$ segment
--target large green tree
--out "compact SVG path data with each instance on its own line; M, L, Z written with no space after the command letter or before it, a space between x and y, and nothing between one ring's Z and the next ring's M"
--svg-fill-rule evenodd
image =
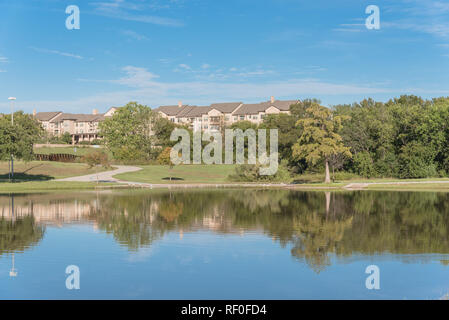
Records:
M0 160L9 160L12 153L15 159L16 158L22 159L28 161L33 159L33 145L43 133L43 129L40 125L32 116L19 111L14 113L14 124L11 123L11 115L0 115Z
M352 155L348 147L344 146L342 137L337 132L341 129L343 117L335 115L331 110L316 103L312 103L311 106L307 108L305 117L297 121L297 125L301 131L301 135L293 147L293 157L300 159L304 159L311 164L315 165L320 162L324 162L325 168L325 183L331 183L330 179L329 162L334 155L343 155L350 158Z
M117 109L113 116L100 123L100 133L104 138L105 145L112 153L115 159L125 161L148 160L154 157L154 136L152 131L157 115L148 107L135 102L131 102L123 107Z

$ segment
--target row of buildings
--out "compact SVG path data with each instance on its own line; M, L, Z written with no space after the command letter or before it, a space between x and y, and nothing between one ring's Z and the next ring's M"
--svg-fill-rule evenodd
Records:
M161 116L177 124L187 124L195 131L218 131L239 121L249 121L256 124L261 123L266 116L271 114L288 113L291 105L300 102L297 100L277 100L272 97L269 101L263 102L256 104L245 104L241 102L231 102L211 104L210 106L197 106L183 105L181 101L177 105L165 106L161 106L153 110ZM108 117L111 117L118 108L112 107L105 113L99 113L95 108L91 114L75 114L59 112L33 112L34 116L42 125L45 130L51 135L60 136L68 132L72 137L72 143L75 144L84 141L91 141L99 138L99 123Z

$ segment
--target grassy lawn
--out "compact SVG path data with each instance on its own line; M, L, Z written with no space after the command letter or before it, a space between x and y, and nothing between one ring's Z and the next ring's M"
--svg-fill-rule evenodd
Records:
M107 183L103 183L97 184L93 182L68 182L46 181L40 181L36 182L16 182L12 183L4 182L0 182L0 193L24 193L52 191L75 190L93 190L99 188L111 187L114 185Z
M28 181L44 181L61 178L91 174L96 173L95 169L89 169L87 165L83 163L66 163L58 162L36 161L27 162L17 161L14 164L14 176L15 180ZM0 181L8 180L9 165L8 162L0 162ZM98 168L98 172L106 170L102 168Z
M228 175L234 172L235 165L184 165L174 166L171 170L168 166L156 165L150 165L146 166L141 166L144 170L116 175L115 177L122 180L158 184L166 184L170 183L174 184L179 183L183 184L188 183L230 183L227 179ZM172 177L172 181L170 181L170 177Z
M78 147L68 146L66 147L46 147L34 148L34 153L41 154L69 154L82 156L90 152L98 149L88 147L84 147L76 146ZM76 148L76 153L75 151Z

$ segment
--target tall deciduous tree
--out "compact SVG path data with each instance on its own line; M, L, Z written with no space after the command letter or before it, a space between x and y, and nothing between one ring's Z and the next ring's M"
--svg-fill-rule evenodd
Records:
M153 140L152 127L157 116L149 107L138 104L135 102L129 102L126 106L117 109L113 116L100 123L100 133L104 138L106 147L111 150L114 157L119 160L147 160L151 158L153 153Z
M350 157L352 156L349 148L344 146L342 137L337 132L341 129L342 117L333 115L332 111L316 103L312 103L310 107L306 109L306 117L297 121L296 125L300 127L303 132L297 142L293 147L293 156L299 159L303 159L315 166L319 161L324 161L325 167L325 183L330 183L329 162L332 156L341 154Z

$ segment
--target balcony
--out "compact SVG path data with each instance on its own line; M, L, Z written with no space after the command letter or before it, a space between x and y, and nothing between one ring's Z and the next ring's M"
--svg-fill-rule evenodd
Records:
M221 124L223 121L223 117L219 117L221 116L217 117L210 117L210 124Z

